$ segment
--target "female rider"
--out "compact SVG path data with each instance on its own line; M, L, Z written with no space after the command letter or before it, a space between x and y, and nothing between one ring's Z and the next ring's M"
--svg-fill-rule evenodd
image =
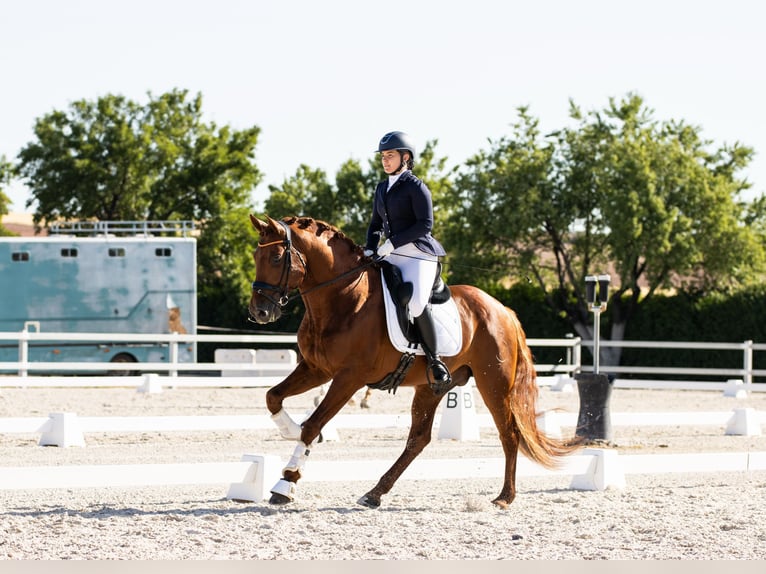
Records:
M414 294L408 304L408 311L420 333L421 345L429 363L435 389L443 391L451 384L450 373L436 352L436 332L429 302L430 295L438 270L438 257L446 254L444 248L431 234L434 219L431 193L427 186L411 172L415 157L415 147L407 134L400 131L393 131L384 135L379 143L378 150L387 179L379 183L375 191L373 210L367 233L365 255L369 257L375 253L400 269L404 282L412 282ZM385 242L378 246L380 236L385 237Z

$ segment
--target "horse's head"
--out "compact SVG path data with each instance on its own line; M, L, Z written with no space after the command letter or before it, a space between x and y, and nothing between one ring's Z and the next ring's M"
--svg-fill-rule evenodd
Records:
M266 223L250 215L251 223L259 235L259 242L254 254L256 278L252 285L252 294L248 308L251 319L260 324L276 321L281 315L281 310L289 301L288 292L298 287L306 274L306 264L302 255L292 246L292 233L290 227L284 222L268 218Z

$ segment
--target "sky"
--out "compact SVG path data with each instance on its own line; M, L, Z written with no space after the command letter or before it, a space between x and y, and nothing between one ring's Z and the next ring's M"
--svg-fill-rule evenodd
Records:
M414 0L408 1L326 0L0 0L0 155L13 162L23 147L34 140L34 121L55 110L66 111L72 102L120 94L141 104L174 88L202 94L204 120L238 129L261 128L255 161L265 177L252 194L257 206L268 196L268 184L279 185L302 164L325 170L330 180L348 158L364 162L373 157L380 137L390 130L407 131L418 145L436 139L436 154L455 167L512 131L519 106L527 106L545 132L569 125L569 100L587 111L598 111L633 92L641 96L658 121L680 120L699 127L713 149L738 142L756 150L755 158L741 175L754 185L746 199L766 193L766 99L763 61L766 56L766 2L755 0L534 0ZM13 200L10 211L23 212L30 192L17 181L5 192Z

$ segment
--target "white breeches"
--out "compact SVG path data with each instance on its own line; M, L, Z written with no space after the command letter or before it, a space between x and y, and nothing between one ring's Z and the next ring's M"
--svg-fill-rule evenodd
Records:
M404 282L411 282L413 286L413 296L408 305L410 316L414 318L422 314L429 300L431 291L435 280L438 266L438 257L421 251L414 244L408 243L394 250L386 259L390 263L400 269Z

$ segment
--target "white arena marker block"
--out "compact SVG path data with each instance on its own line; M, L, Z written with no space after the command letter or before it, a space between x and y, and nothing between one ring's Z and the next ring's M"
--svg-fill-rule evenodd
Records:
M75 413L50 413L49 420L45 425L44 430L38 443L39 446L52 446L65 447L76 446L85 447L85 442L79 421Z
M760 421L758 414L754 408L741 408L733 410L733 413L727 424L725 435L758 436L762 434Z
M254 455L244 454L241 461L251 463L242 481L230 484L226 499L238 501L253 502L259 502L265 499L271 485L281 478L282 461L279 456L269 455Z
M550 387L552 391L567 393L574 393L574 386L576 382L572 377L565 375L557 375L555 384Z
M549 410L550 411L545 411L539 414L537 418L537 422L538 426L543 433L550 437L560 439L562 438L561 428L558 415L555 411Z
M323 442L327 442L332 441L336 442L341 441L337 429L337 427L333 419L329 420L322 429L320 435Z
M320 432L321 442L341 441L337 431L337 426L333 419L327 422ZM306 412L300 423L308 419L315 409L311 409Z
M584 449L582 456L593 456L592 460L586 473L574 476L570 484L570 488L576 490L604 490L608 488L625 489L625 477L623 468L618 456L618 452L610 449Z
M739 399L746 399L748 395L744 387L744 381L740 379L731 379L727 380L726 387L724 391L724 397L733 397Z
M137 389L138 392L149 393L153 394L163 392L162 382L159 374L155 373L146 373L143 377L143 382Z
M478 418L476 414L471 382L463 387L456 388L448 392L445 396L441 414L438 439L453 439L463 441L480 440Z
M297 353L291 349L258 349L254 352L256 353L257 363L281 363L291 365L297 365Z

